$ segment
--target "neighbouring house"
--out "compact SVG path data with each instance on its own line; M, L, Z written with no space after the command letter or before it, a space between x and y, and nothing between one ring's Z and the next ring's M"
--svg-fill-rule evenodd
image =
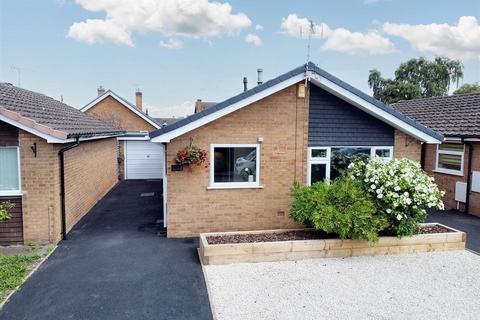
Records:
M164 152L163 145L151 143L148 133L153 130L161 128L165 122L170 123L174 123L172 119L158 121L147 114L143 109L143 95L138 89L135 94L135 104L131 103L114 92L110 90L105 91L103 87L97 88L97 97L81 109L82 112L99 119L125 131L126 134L118 138L118 147L119 179L162 179L164 170Z
M202 99L197 99L195 103L194 112L194 113L198 113L207 109L214 106L217 103L215 102L210 102L202 101Z
M312 63L308 63L222 102L218 103L177 122L150 133L151 141L166 145L166 160L164 186L164 204L165 220L169 237L192 236L202 232L269 229L296 227L288 215L291 204L290 188L294 183L309 184L338 176L348 159L355 155L378 156L388 159L394 157L406 157L420 162L422 144L440 144L443 140L443 136L333 76ZM182 168L174 165L177 152L190 145L194 145L209 152L210 163L209 167Z
M425 145L423 152L423 166L435 179L440 188L446 191L444 199L446 207L459 209L475 215L480 216L480 92L471 94L464 94L404 101L399 102L394 105L396 109L428 127L444 135L446 141L439 145Z
M0 245L31 242L56 243L117 183L116 138L122 131L106 123L85 114L76 109L45 95L20 88L7 83L0 83L0 202L9 201L16 206L11 210L11 219L0 223Z

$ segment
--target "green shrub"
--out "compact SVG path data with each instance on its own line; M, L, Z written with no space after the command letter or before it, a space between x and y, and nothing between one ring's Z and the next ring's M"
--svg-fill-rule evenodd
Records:
M10 211L13 207L14 209L14 203L13 205L10 201L6 201L4 202L0 202L0 222L3 221L5 221L11 218L10 213Z
M362 183L345 177L341 177L329 183L325 182L316 183L311 186L304 186L296 185L292 188L293 200L290 217L298 223L302 223L328 233L333 233L338 234L340 238L359 239L364 240L377 241L379 232L387 227L387 220L385 216L377 213L375 205L370 196L366 193Z

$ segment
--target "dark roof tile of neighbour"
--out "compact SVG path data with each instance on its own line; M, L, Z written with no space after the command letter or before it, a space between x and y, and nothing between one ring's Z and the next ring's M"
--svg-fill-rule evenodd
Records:
M10 118L12 117L22 121L26 125L33 128L40 128L44 131L60 138L69 138L80 135L89 136L110 135L114 135L122 133L122 131L102 121L87 115L75 108L67 105L43 94L20 88L8 83L0 83L0 113Z
M397 110L405 114L426 126L446 136L467 137L480 137L480 93L474 93L470 94L462 94L449 96L400 101L392 106Z

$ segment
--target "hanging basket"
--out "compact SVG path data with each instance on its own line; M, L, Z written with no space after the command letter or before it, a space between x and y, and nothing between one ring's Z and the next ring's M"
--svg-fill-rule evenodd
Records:
M185 166L197 167L204 166L202 167L209 168L208 152L204 150L194 146L188 146L177 152L175 160L175 164Z

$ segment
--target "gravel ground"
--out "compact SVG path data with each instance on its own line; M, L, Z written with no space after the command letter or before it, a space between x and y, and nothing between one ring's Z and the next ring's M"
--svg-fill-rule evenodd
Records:
M467 251L453 251L451 252L423 253L403 255L308 260L293 262L248 263L217 266L205 266L205 272L217 320L252 319L441 319L477 319L480 312L480 256Z

